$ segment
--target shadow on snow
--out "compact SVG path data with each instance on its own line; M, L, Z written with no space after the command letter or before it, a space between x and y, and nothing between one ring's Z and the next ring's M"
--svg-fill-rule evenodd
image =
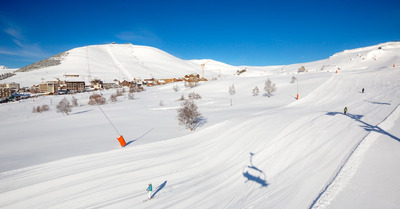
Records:
M364 101L374 104L381 105L391 105L391 103L382 102L378 102L365 100Z
M155 195L165 187L167 183L167 181L164 181L162 184L157 187L155 191L152 195L151 198L155 197Z
M132 143L142 138L153 130L153 128L150 129L150 130L145 133L141 136L133 140L127 142L125 146L123 147L126 147Z
M199 127L201 127L208 122L207 118L206 118L202 116L198 118L195 122L194 126L194 130L195 130Z
M367 123L361 120L361 117L362 119L363 115L356 115L347 113L345 116L346 116L352 119L361 123L363 124L359 126L363 128L367 131L370 132L375 132L386 135L399 142L400 142L400 139L397 137L380 128L379 126L375 126ZM344 114L340 112L329 112L325 115L334 116L339 114L340 115L344 115Z
M243 176L248 179L244 182L247 183L248 181L252 181L257 183L260 184L261 187L265 187L269 185L268 184L266 181L266 176L264 172L258 168L253 165L252 160L254 153L250 153L250 165L244 168L243 172Z

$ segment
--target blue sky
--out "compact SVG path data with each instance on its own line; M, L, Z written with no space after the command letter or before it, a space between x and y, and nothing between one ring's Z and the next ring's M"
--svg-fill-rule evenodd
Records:
M348 49L363 47L400 39L400 0L362 1L341 0L331 1L289 1L285 0L275 1L258 1L248 0L244 1L174 0L140 0L136 1L120 0L107 1L101 0L92 1L86 0L75 1L9 0L2 0L0 6L0 64L13 68L21 67L73 48L94 44L119 43L129 43L156 47L182 59L213 59L233 65L249 65L260 66L290 64L313 61L327 58L333 54Z

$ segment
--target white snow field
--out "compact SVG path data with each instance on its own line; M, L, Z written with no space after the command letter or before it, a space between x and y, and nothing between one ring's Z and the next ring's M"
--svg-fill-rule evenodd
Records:
M236 71L245 67L236 67L213 61L206 64L206 78L214 77L219 79L200 83L196 88L185 88L182 82L147 88L130 100L125 96L119 97L116 103L109 102L101 107L116 128L116 132L98 107L87 105L90 93L61 96L49 96L0 105L0 208L371 208L400 208L400 105L400 42L390 42L384 44L341 52L327 59L314 62L283 66L247 67L247 72L237 76ZM44 77L49 78L65 74L88 72L86 48L89 56L91 78L113 79L176 76L193 72L201 74L201 64L208 60L183 61L154 48L129 45L102 45L73 49L61 65L40 70L20 73L6 80L29 84ZM179 125L176 116L181 103L178 99L194 91L203 97L195 101L203 117L194 133ZM70 100L73 95L80 105L67 116L55 111L57 103L65 97ZM264 83L268 78L277 85L277 91L269 98L264 95ZM32 108L44 104L50 105L50 112L33 113ZM147 197L146 189L149 182L153 184L153 199L143 202ZM121 133L129 144L120 149L117 132ZM144 61L143 69L139 61L127 58L128 52ZM293 76L298 77L299 100L296 100L297 82L290 83ZM102 92L107 99L117 90L108 90ZM261 90L258 96L252 96L252 89L256 86ZM233 83L237 91L232 96L227 92ZM298 74L297 70L303 65L308 72ZM173 90L173 85L180 85L178 93ZM345 106L349 108L347 114L342 114Z

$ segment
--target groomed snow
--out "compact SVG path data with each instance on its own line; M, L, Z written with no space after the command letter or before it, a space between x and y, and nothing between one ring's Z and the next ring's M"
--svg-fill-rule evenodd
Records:
M247 72L238 76L233 74L242 67L228 69L218 80L205 82L194 88L186 88L179 82L180 90L175 92L172 84L148 88L144 92L136 93L134 101L121 96L116 103L109 102L101 107L129 144L120 149L117 139L118 135L98 107L87 105L89 93L75 94L80 106L74 108L69 117L55 111L55 107L64 96L49 96L0 105L1 146L0 151L0 208L311 208L398 208L399 203L400 145L400 69L391 67L400 65L400 43L386 43L380 45L341 52L325 60L286 66L256 67L247 67ZM193 92L200 94L203 98L195 101L203 117L202 123L194 133L179 126L176 117L176 111L180 106L179 98ZM93 46L86 47L89 53L113 54L112 62L118 67L122 77L136 76L127 68L129 61L121 57L124 52L112 48L127 46L107 45L96 51ZM204 61L176 61L172 58L158 63L175 69L188 63L200 70L199 63ZM270 98L263 95L264 82L269 79L278 86L277 92ZM145 189L149 181L154 185L154 199L143 203L147 196ZM32 107L48 104L52 110L42 113L32 113ZM290 83L292 76L298 77L300 100L295 100L297 92L297 83ZM139 53L132 47L137 57L146 57L147 46ZM309 72L298 75L297 69L303 64ZM256 85L260 90L260 95L254 97L251 92ZM228 89L233 83L237 93L229 96ZM115 90L102 91L107 100ZM215 67L211 71L218 78L220 70ZM18 73L18 80L24 81L24 74ZM153 63L148 70L156 75ZM105 70L103 76L112 79L116 74L109 76ZM344 116L343 109L346 105L349 110ZM34 71L25 74L34 75ZM93 59L90 65L95 66Z

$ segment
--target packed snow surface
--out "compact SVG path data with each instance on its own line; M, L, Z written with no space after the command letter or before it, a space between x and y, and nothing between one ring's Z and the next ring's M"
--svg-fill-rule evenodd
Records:
M285 66L255 67L236 67L213 61L207 62L209 75L219 79L201 83L195 88L186 88L182 82L147 88L130 100L125 96L119 97L116 103L109 102L100 107L87 105L90 93L61 96L48 96L0 105L1 146L0 151L0 208L400 208L400 182L400 67L400 43L393 42L338 53L325 60ZM194 67L201 74L201 64L209 60L183 61L157 49L128 45L86 46L72 50L59 67L68 66L80 73L88 69L79 69L84 59L90 63L91 74L112 80L117 75L128 79L138 77L129 65L143 69L142 78L151 73L155 77L172 76L188 72ZM178 100L183 94L186 99L191 92L197 92L202 98L195 101L202 115L201 122L195 131L191 132L178 124L176 117L181 104ZM55 111L57 103L65 97L70 101L73 95L80 105L67 116ZM33 76L53 73L51 68L17 74L9 80L29 83ZM269 98L263 94L264 85L267 78L277 85L277 91ZM50 105L50 111L34 114L31 109L44 104ZM153 199L143 202L147 197L146 187L150 181L153 185ZM120 149L117 138L122 133L128 145ZM142 65L139 60L151 60L152 56L165 57ZM100 92L108 99L115 89ZM227 92L233 83L237 93L231 95ZM252 91L256 86L261 90L258 96L253 96ZM130 52L137 60L123 58ZM300 66L305 66L307 72L297 73ZM246 72L237 76L236 71L245 68ZM345 106L349 109L347 114L342 114ZM156 72L156 65L165 70ZM178 85L179 90L175 93L173 85ZM97 60L104 56L104 64ZM108 63L112 71L105 68ZM295 99L298 92L299 100Z

